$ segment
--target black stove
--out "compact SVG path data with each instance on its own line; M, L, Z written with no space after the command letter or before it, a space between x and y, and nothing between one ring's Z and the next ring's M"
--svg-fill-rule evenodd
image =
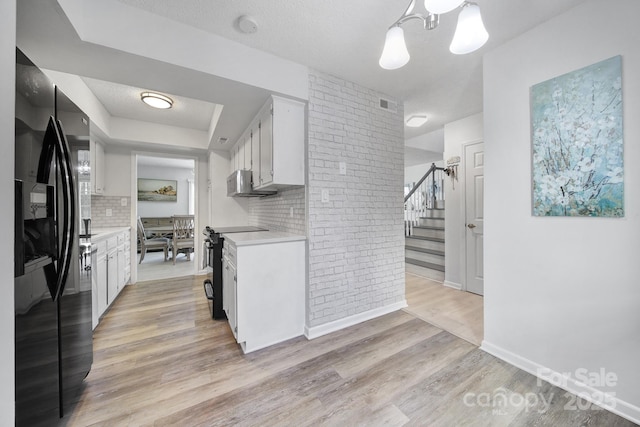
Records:
M226 319L223 307L222 251L224 239L221 234L267 231L263 228L252 226L218 227L213 228L208 226L203 230L203 234L207 237L204 244L206 265L212 268L212 272L207 279L203 282L206 296L209 301L213 319Z

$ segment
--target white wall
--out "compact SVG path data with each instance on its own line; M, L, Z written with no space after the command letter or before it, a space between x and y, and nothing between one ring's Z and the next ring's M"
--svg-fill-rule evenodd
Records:
M465 209L464 175L462 166L458 166L458 178L454 180L449 177L445 178L445 249L445 283L452 287L465 289L465 238L466 234L465 223ZM444 130L445 140L444 161L457 156L463 159L463 150L465 145L483 140L483 115L480 113L445 125Z
M105 173L104 196L131 196L134 202L137 198L137 194L131 194L131 150L112 146L105 146Z
M4 202L0 207L0 232L5 237L0 244L0 251L5 255L0 258L0 325L0 340L3 344L0 348L0 425L14 425L14 317L13 256L5 256L13 253L13 238L5 238L14 235L13 219L14 215L13 203ZM16 0L0 1L0 75L4 76L0 79L0 138L3 154L0 161L0 181L5 184L0 187L0 199L7 201L14 200L14 150L15 82Z
M640 264L638 257L640 250L640 122L637 118L640 114L640 35L637 29L637 18L640 14L640 2L633 0L589 0L485 55L484 62L485 186L485 333L483 348L510 362L535 373L537 368L545 367L555 372L575 374L581 367L595 373L603 369L618 376L617 385L612 389L617 399L615 410L640 423ZM624 129L625 191L625 218L603 218L532 217L531 212L531 157L529 89L532 85L611 57L622 54ZM580 390L579 385L569 381L568 386Z
M245 198L237 198L227 197L226 179L229 175L230 161L230 153L222 151L209 151L209 160L210 200L210 220L207 225L216 227L237 226L249 225L249 200Z
M140 165L138 167L138 178L177 180L177 202L163 202L137 201L138 207L138 216L143 217L169 217L173 215L187 215L189 206L189 189L188 180L195 178L193 169L163 167Z

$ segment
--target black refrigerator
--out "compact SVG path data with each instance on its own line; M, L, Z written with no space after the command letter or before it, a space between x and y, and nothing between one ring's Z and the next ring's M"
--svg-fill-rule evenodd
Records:
M79 201L81 194L78 185L79 158L89 150L89 118L46 77L20 50L16 48L15 187L15 247L14 251L15 365L15 418L17 426L54 426L77 402L93 360L92 331L92 302L90 274L81 270L79 248Z

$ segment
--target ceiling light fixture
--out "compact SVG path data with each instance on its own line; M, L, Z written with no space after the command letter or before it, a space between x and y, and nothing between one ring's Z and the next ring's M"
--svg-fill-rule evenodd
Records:
M432 30L438 27L439 21L439 14L446 13L460 7L462 9L459 15L456 30L449 50L455 54L464 54L472 52L483 46L489 37L482 20L479 7L476 3L464 0L424 0L425 14L414 12L416 0L412 0L403 15L388 29L382 54L378 64L385 69L391 70L400 68L408 63L410 56L407 50L401 25L410 20L417 19L422 20L425 30Z
M140 96L142 101L148 105L155 108L162 109L167 109L171 108L173 104L173 100L167 96L160 94L152 92L142 92Z
M421 126L427 122L428 118L426 115L412 115L406 120L406 124L408 127L412 127L416 128Z

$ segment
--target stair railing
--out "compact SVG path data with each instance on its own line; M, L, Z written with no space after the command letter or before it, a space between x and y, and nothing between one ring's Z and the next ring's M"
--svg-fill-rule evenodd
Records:
M444 190L443 186L444 182L445 169L437 166L433 162L431 166L424 175L405 195L404 201L405 221L405 236L412 235L414 226L418 225L419 218L426 216L428 209L433 209L438 207L437 201L444 200Z

